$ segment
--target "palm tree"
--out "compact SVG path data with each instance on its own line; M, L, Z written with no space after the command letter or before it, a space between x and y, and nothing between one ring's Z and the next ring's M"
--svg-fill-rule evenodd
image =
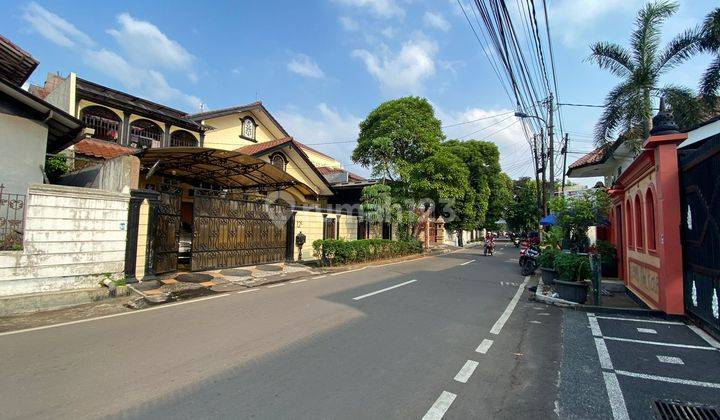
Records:
M706 70L702 77L700 85L700 92L709 107L713 110L718 106L717 94L720 89L720 7L709 13L702 26L700 42L700 47L702 51L715 55L714 59Z
M598 42L590 45L592 53L587 60L623 79L609 92L605 100L603 113L595 128L596 143L600 146L606 146L613 138L617 131L621 131L625 139L638 151L641 141L649 136L652 120L652 97L665 97L666 101L673 109L676 121L682 128L696 124L702 117L702 108L690 89L673 85L660 86L660 76L684 61L698 50L699 34L697 29L689 29L679 34L661 51L660 46L662 23L677 11L679 4L665 0L658 0L646 4L638 13L630 41L630 49L610 42Z

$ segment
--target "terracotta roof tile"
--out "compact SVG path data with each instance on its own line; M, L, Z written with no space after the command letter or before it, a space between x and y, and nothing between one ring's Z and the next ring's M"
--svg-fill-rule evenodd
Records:
M320 173L324 175L329 175L341 173L348 173L348 177L350 181L365 181L365 178L353 173L341 168L336 168L324 166L318 167L317 168Z
M292 142L296 146L304 151L309 151L318 154L327 158L335 160L335 158L331 157L298 141L291 137L287 137L267 142L252 144L237 149L235 150L245 154L254 155L261 153L264 151L285 143Z
M83 139L75 145L75 153L104 159L112 159L119 156L133 154L138 150L107 141L90 138L91 139Z

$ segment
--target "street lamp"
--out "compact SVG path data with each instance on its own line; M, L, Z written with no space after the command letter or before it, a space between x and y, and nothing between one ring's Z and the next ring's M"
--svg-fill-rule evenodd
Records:
M519 112L515 112L514 114L516 117L525 119L526 118L533 118L537 119L541 121L547 126L548 126L546 120L541 117L533 115L530 115L526 113L517 111Z

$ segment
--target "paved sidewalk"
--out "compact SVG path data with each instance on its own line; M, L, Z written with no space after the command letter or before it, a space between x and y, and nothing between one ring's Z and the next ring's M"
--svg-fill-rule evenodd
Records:
M564 341L563 370L561 376L560 414L564 418L595 418L634 419L654 418L658 403L665 402L676 402L697 405L720 405L720 344L694 327L678 322L652 318L585 313L567 310L563 329Z

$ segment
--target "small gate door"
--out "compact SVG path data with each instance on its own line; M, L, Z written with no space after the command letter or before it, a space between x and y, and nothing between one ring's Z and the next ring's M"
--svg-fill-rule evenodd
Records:
M160 191L160 203L155 223L156 223L154 241L154 257L155 261L154 268L155 274L159 274L177 270L180 231L181 227L181 218L180 213L182 193L182 189L175 186L165 185L161 185L159 189Z
M215 192L196 189L193 208L193 233L191 267L193 271L221 268L227 268L284 261L286 257L286 238L287 234L286 223L290 215L289 208L280 205L232 199L220 196Z
M720 134L708 139L699 149L688 151L681 151L679 155L680 164L681 204L685 310L690 315L718 333L720 333L720 160Z

